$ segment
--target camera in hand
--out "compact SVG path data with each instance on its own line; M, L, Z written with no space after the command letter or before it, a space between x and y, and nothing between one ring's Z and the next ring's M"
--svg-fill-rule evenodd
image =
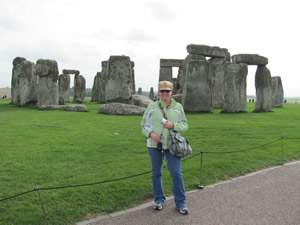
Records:
M162 151L162 142L158 142L157 145L157 149L158 151Z

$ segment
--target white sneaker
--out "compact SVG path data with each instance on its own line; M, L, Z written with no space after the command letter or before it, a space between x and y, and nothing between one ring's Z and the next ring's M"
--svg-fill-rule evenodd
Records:
M163 203L155 203L153 207L155 210L161 210L163 207Z
M177 211L178 209L180 213L183 214L188 214L189 213L189 209L187 207L183 207L181 208L177 208Z

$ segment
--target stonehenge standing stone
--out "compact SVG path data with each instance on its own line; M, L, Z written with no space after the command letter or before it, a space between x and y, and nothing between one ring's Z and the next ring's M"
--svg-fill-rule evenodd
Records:
M85 78L81 75L76 74L74 80L74 97L73 102L76 103L82 103L84 101L86 92L86 82Z
M271 77L272 85L272 106L274 107L281 108L283 107L284 99L284 93L282 84L281 77L277 76L275 77Z
M140 86L138 89L138 95L142 95L142 88Z
M98 95L98 103L105 103L106 101L105 94L105 90L107 77L108 65L108 61L102 61L101 63L102 69L100 73L97 73L98 79L99 90Z
M177 82L176 84L177 78L173 78L173 67L178 67L182 69L183 64L184 60L178 59L160 59L160 68L159 81L163 81L166 80L172 82L174 86L174 90L172 91L176 92L177 88ZM179 70L178 72L180 72Z
M94 77L94 81L92 89L91 97L91 101L97 101L98 103L99 89L99 75L97 75L101 72L97 72L96 76Z
M160 81L168 81L173 82L172 73L172 67L160 67L159 80Z
M135 64L132 60L131 62L131 67L132 77L131 81L132 83L132 94L136 94L135 85L135 75L134 68Z
M57 80L58 82L58 74L59 74L57 62L54 60L43 59L39 59L36 63L36 72L39 77L38 92L38 104L39 106L44 105L58 105L58 99L59 94Z
M232 62L234 63L226 63L225 67L224 86L224 100L223 111L226 112L244 112L246 109L247 98L246 87L248 69L247 64L242 63L238 63Z
M69 102L70 100L70 75L68 74L61 74L59 77L59 81L58 79L59 85L59 99L61 99L62 98L64 102Z
M187 64L187 71L186 78L183 91L183 95L182 104L185 111L190 112L211 112L211 90L210 83L209 64L207 61L197 60L190 60Z
M132 82L131 84L132 79L131 62L129 57L127 56L110 56L108 63L108 72L106 82L105 92L106 102L108 103L115 102L129 104L131 103L132 93Z
M36 74L35 68L35 64L21 57L16 57L13 61L13 67L11 85L11 100L12 104L14 104L22 106L35 104L37 103L38 83L38 78Z
M211 83L212 103L212 108L223 108L224 100L224 82L225 66L225 62L226 62L225 58L212 58L209 60L210 66L210 73Z
M269 70L266 66L262 65L261 65L257 67L257 70L255 76L256 97L255 112L268 112L272 111L272 87L271 74Z
M182 64L182 68L179 68L177 80L176 93L177 94L182 94L183 92L184 85L186 77L187 71L187 63L192 60L199 60L206 61L206 60L205 56L199 55L189 54L184 60Z
M149 98L152 100L154 100L154 90L152 86L150 89L149 96Z

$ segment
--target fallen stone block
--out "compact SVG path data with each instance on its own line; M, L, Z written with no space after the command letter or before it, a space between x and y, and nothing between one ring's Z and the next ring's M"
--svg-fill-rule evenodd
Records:
M145 113L146 108L138 106L126 104L120 103L108 103L110 104L105 104L100 107L99 112L100 113L108 114L113 115L143 115L144 111Z

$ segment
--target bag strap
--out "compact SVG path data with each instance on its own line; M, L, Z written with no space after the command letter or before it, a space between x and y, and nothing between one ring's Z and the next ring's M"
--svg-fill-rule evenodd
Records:
M166 119L167 119L166 115L161 105L161 103L162 102L158 101L158 104L162 113L163 118ZM160 135L160 137L161 139L163 134L164 128L164 126L163 129Z
M161 102L158 101L158 104L162 113L163 117L163 118L167 119L166 113L165 112L163 108L162 107Z

